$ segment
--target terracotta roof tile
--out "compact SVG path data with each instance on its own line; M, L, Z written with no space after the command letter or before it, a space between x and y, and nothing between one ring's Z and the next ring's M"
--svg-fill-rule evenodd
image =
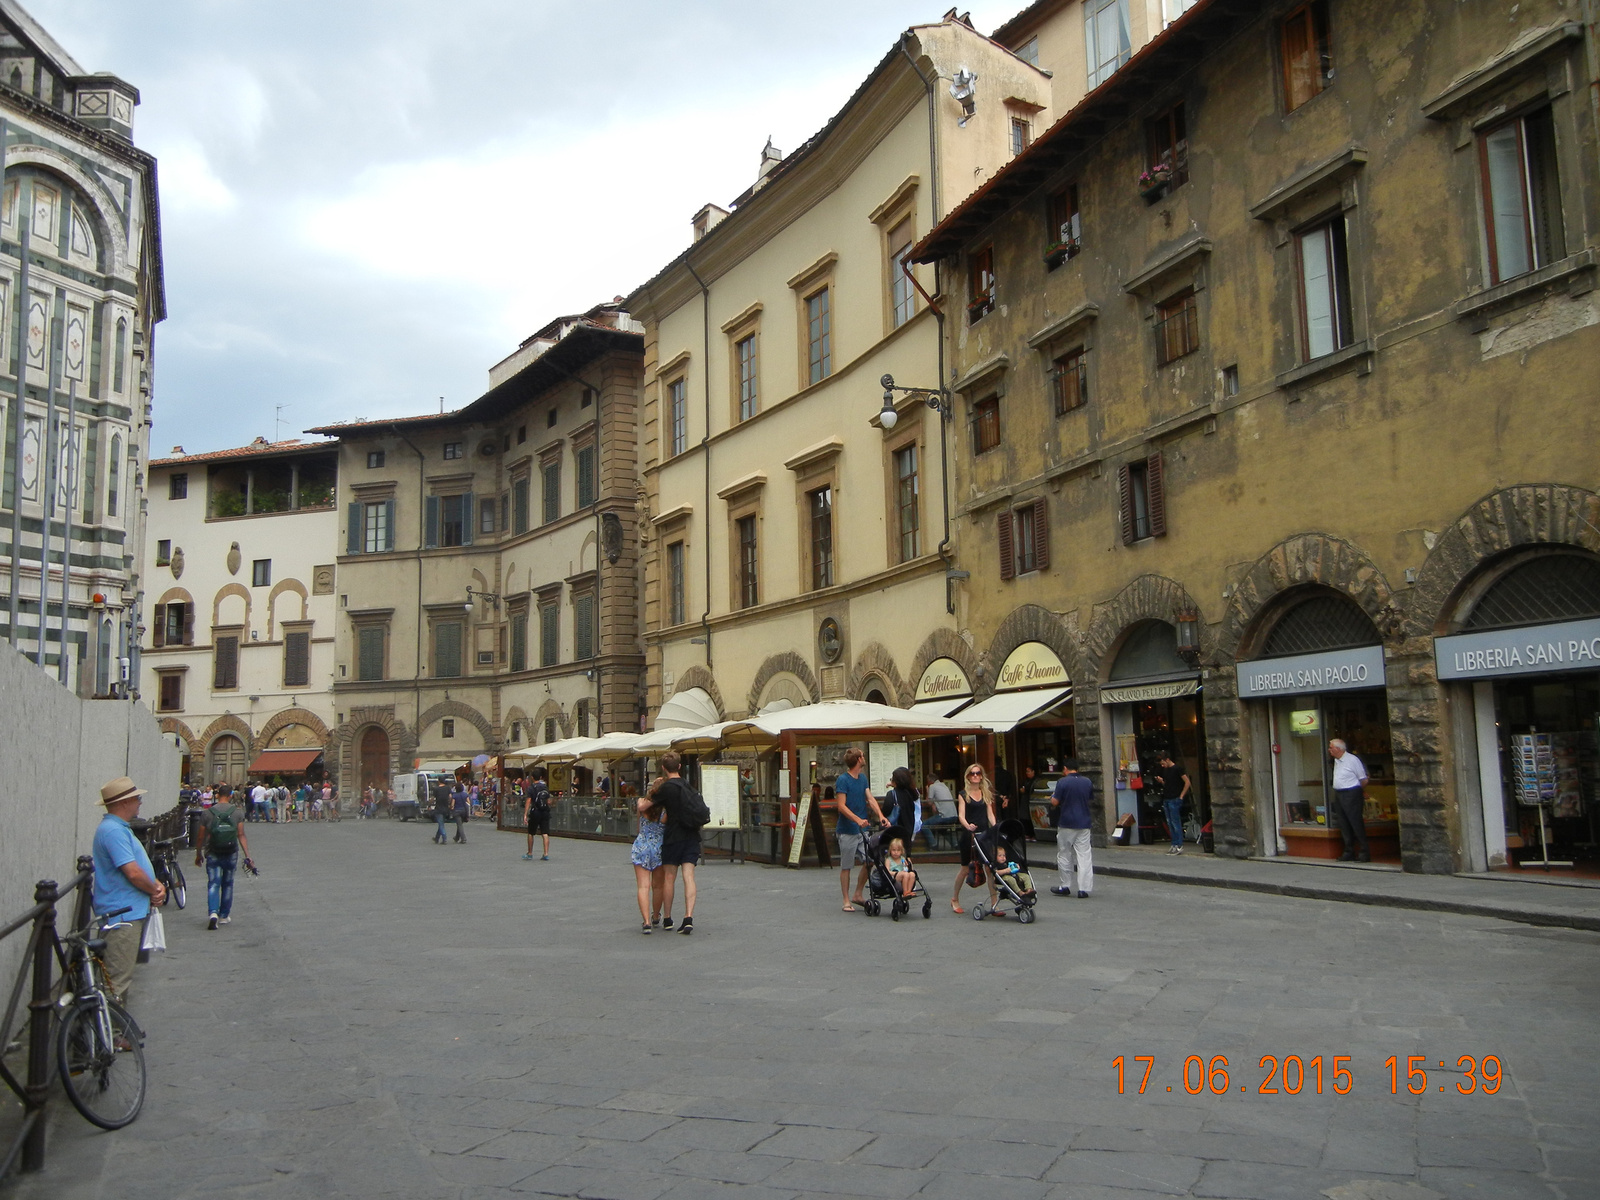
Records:
M246 446L195 454L187 454L150 460L148 466L152 468L232 460L279 456L287 453L334 449L334 442L304 442L299 439L288 439L280 442L259 441Z

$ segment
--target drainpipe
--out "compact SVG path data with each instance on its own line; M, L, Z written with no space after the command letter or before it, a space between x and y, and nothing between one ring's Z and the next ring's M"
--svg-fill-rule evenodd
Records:
M391 425L391 430L417 455L419 466L419 530L418 545L415 553L417 582L414 687L415 720L418 724L417 732L420 742L421 690L420 682L423 662L423 629L424 623L423 596L423 549L426 539L426 501L425 456L397 425Z
M709 456L709 435L711 411L709 357L710 335L709 288L695 270L691 262L685 257L685 266L700 287L703 304L703 362L704 424L701 442L704 483L704 523L706 527L702 535L703 543L705 606L700 620L705 642L705 660L708 671L712 670L712 634L709 621L711 583L711 566L709 538L711 488Z
M601 389L583 378L557 366L560 374L593 392L595 399L595 474L594 527L596 542L596 574L591 648L593 655L592 671L594 675L596 734L604 734L602 681L600 622L601 581L601 558L603 551L602 509L601 504L602 443L603 435L602 416L603 402Z
M928 102L930 201L934 226L942 219L941 211L938 162L936 73L931 77L924 73L906 45L911 37L909 30L900 38L899 49L924 85ZM948 416L941 411L940 426L941 490L943 537L936 550L947 568L946 589L947 614L955 614L954 584L947 574L953 563L949 487ZM941 308L933 307L937 328L937 377L943 387L945 376L945 317ZM942 294L942 262L935 262L935 296Z

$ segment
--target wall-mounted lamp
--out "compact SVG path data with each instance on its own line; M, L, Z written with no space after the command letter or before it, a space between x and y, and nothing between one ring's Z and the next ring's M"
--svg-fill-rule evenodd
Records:
M877 419L884 430L891 430L897 425L898 413L895 405L894 392L900 392L922 399L929 407L939 412L944 419L949 420L952 416L950 392L942 387L933 389L913 387L904 387L896 385L892 374L886 374L879 379L883 389L883 404Z
M480 590L475 593L473 587L469 584L466 590L466 602L469 607L474 604L474 596L491 601L496 609L498 609L502 595Z
M1177 652L1184 659L1192 663L1198 659L1200 650L1198 637L1199 625L1199 613L1192 608L1187 607L1178 611L1176 615L1177 643Z

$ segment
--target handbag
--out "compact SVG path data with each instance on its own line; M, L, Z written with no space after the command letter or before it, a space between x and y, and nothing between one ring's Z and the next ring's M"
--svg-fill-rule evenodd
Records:
M141 944L141 951L167 951L167 942L165 936L162 915L159 909L153 907L144 928Z

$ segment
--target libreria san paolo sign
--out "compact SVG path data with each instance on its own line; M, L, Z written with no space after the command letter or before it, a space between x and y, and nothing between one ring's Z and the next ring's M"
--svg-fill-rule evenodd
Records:
M1440 680L1466 680L1511 675L1574 671L1600 671L1600 618L1583 621L1458 635L1435 639L1437 675Z
M1385 683L1383 649L1380 645L1322 652L1307 655L1242 662L1238 664L1238 691L1241 698L1255 698L1384 687Z

